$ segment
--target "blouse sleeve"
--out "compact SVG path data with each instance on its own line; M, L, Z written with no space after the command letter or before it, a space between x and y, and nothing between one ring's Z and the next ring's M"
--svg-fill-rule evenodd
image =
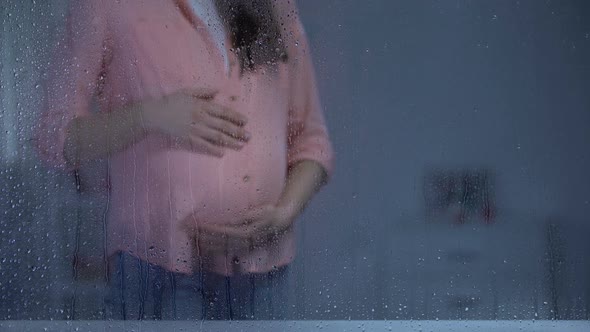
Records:
M71 1L64 37L58 39L44 86L44 98L41 113L33 134L36 148L41 159L52 166L66 170L76 169L79 165L74 165L67 162L64 156L64 148L66 136L66 127L75 118L90 115L90 105L93 97L102 80L101 76L103 61L107 48L107 6L103 0L85 0L81 1Z
M303 27L299 19L295 8L290 8L287 13L283 12L283 18L288 28L287 35L291 36L287 41L288 58L290 69L290 91L288 135L288 161L289 167L302 160L311 160L320 164L330 177L332 173L334 155L325 120L320 100L308 41Z

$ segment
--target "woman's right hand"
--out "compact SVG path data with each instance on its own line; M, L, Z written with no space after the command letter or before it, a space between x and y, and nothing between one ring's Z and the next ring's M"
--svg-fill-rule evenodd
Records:
M142 120L147 130L163 133L190 145L192 149L198 152L219 157L223 156L225 148L240 150L249 139L250 135L244 128L248 119L243 115L229 108L219 105L213 101L216 91L206 90L184 90L153 101L145 102L141 107Z

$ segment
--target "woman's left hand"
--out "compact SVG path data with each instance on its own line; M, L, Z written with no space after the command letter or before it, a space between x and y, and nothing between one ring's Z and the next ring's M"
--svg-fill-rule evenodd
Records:
M244 223L242 228L255 247L263 245L277 241L283 235L292 228L295 216L289 208L283 206L269 205L265 205L263 206L254 208L247 213L244 217Z
M233 250L240 250L235 246L247 245L251 247L257 247L264 246L276 241L292 227L295 216L291 209L285 206L269 205L262 205L264 206L255 207L245 212L240 223L229 225L224 225L204 224L199 229L211 235L215 234L220 237L227 237L228 242Z

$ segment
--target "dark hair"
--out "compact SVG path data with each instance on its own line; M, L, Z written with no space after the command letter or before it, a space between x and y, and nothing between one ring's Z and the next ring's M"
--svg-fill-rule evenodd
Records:
M216 6L230 36L232 50L237 54L242 72L246 70L253 70L258 66L275 67L279 61L286 62L288 58L286 48L281 33L281 25L273 11L273 6L270 0L215 0Z

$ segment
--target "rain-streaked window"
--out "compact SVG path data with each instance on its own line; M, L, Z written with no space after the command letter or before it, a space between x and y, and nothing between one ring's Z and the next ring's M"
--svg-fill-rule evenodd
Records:
M582 0L543 1L525 0L480 1L144 0L82 0L30 1L2 0L0 12L0 329L16 330L31 320L46 328L60 330L52 321L112 322L111 329L126 329L118 321L142 320L137 329L159 320L184 322L256 320L268 329L270 321L335 321L301 325L300 329L366 329L416 327L443 331L457 321L482 322L470 330L498 327L535 330L535 325L550 329L586 330L590 312L590 154L585 142L590 142L590 4Z

